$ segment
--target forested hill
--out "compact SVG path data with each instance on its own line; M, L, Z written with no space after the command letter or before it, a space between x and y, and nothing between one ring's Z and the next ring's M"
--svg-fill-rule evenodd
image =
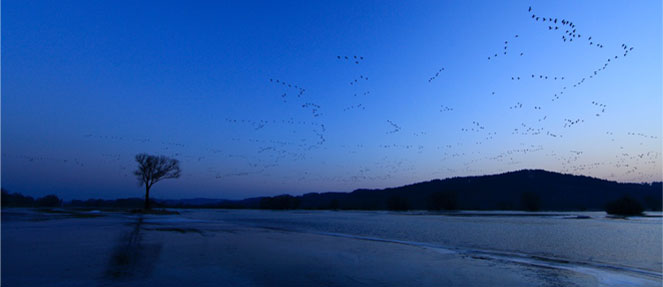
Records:
M480 210L603 210L607 203L627 195L638 201L648 210L660 210L662 203L662 187L661 182L649 184L621 183L583 176L578 176L539 170L522 170L494 175L460 177L417 183L400 187L381 189L359 189L349 193L332 192L324 193L311 193L300 196L285 195L252 199L236 202L237 207L244 207L282 209L377 209L400 210L416 209L451 210L457 209Z

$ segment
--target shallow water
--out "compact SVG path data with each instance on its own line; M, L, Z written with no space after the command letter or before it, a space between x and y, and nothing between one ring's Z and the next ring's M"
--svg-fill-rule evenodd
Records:
M406 286L661 286L661 237L663 221L659 218L610 219L600 212L576 213L537 213L463 212L444 215L421 212L402 213L374 212L221 210L183 210L176 216L136 215L120 213L41 212L24 209L9 209L2 212L2 284L8 286L129 286L143 285L174 286L192 285L203 286Z
M451 216L424 213L358 212L309 211L268 211L246 210L248 211L190 212L187 216L260 226L306 231L327 232L434 244L442 247L507 252L587 263L606 265L618 268L637 269L661 274L663 268L662 253L663 217L636 217L625 219L615 219L606 217L604 212L551 213L474 212L456 213ZM589 218L576 219L578 216Z

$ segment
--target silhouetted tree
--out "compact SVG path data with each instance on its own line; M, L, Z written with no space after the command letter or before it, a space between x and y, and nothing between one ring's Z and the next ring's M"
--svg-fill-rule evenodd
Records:
M34 199L29 196L25 196L19 193L10 193L3 188L2 191L2 197L1 199L3 207L32 207L34 204Z
M138 154L135 158L139 165L137 170L133 173L136 175L139 182L139 186L145 186L146 190L145 199L145 210L150 208L149 192L151 187L157 182L163 179L178 178L181 172L178 160L169 158L165 156L157 156L145 154Z
M46 196L39 198L35 201L35 206L38 207L57 207L61 206L62 200L60 199L55 195L46 195Z
M3 188L0 189L1 193L1 199L0 197L1 205L1 206L5 207L10 205L10 195L8 191L7 191Z
M663 209L661 195L660 193L655 196L651 195L648 195L644 197L644 202L647 208L648 208L653 211L660 211ZM660 188L660 186L658 190L662 190Z
M339 201L337 199L333 199L333 201L332 199L329 205L329 208L328 209L334 210L338 210L340 206Z
M540 208L540 198L538 194L533 192L523 192L521 198L524 210L529 211L538 211Z
M608 203L606 206L605 210L608 214L621 215L641 215L644 209L640 203L634 199L628 196L624 196L624 197Z
M299 198L288 195L280 195L278 196L261 198L260 203L260 209L279 209L281 210L286 209L298 209L300 202Z
M435 192L430 195L429 208L431 210L455 210L458 208L457 203L457 193L452 191L442 191L438 192Z
M399 211L406 211L409 209L409 205L407 199L403 197L397 195L393 195L387 199L387 206L388 210Z

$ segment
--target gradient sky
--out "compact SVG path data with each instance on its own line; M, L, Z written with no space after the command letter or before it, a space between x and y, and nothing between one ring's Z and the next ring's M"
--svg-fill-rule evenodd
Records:
M2 188L38 197L52 192L66 199L137 197L144 196L131 172L135 169L134 155L141 152L172 156L182 161L183 177L155 184L152 195L158 198L210 197L235 199L273 194L336 191L394 186L437 178L497 173L529 167L631 182L661 181L662 169L662 1L403 1L332 1L207 3L220 1L41 1L6 0L2 4ZM574 22L577 37L565 43L562 38L569 26L560 24L563 18ZM558 19L558 24L532 19L532 15ZM357 65L352 57L364 57Z

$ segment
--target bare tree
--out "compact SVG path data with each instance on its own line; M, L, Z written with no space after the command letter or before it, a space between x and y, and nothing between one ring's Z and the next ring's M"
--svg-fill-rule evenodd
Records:
M149 192L151 187L157 182L163 179L178 178L181 172L179 165L179 161L165 156L156 156L143 153L144 154L137 154L135 158L139 165L137 170L133 173L136 175L139 182L139 186L145 186L146 190L145 201L145 209L149 209Z

